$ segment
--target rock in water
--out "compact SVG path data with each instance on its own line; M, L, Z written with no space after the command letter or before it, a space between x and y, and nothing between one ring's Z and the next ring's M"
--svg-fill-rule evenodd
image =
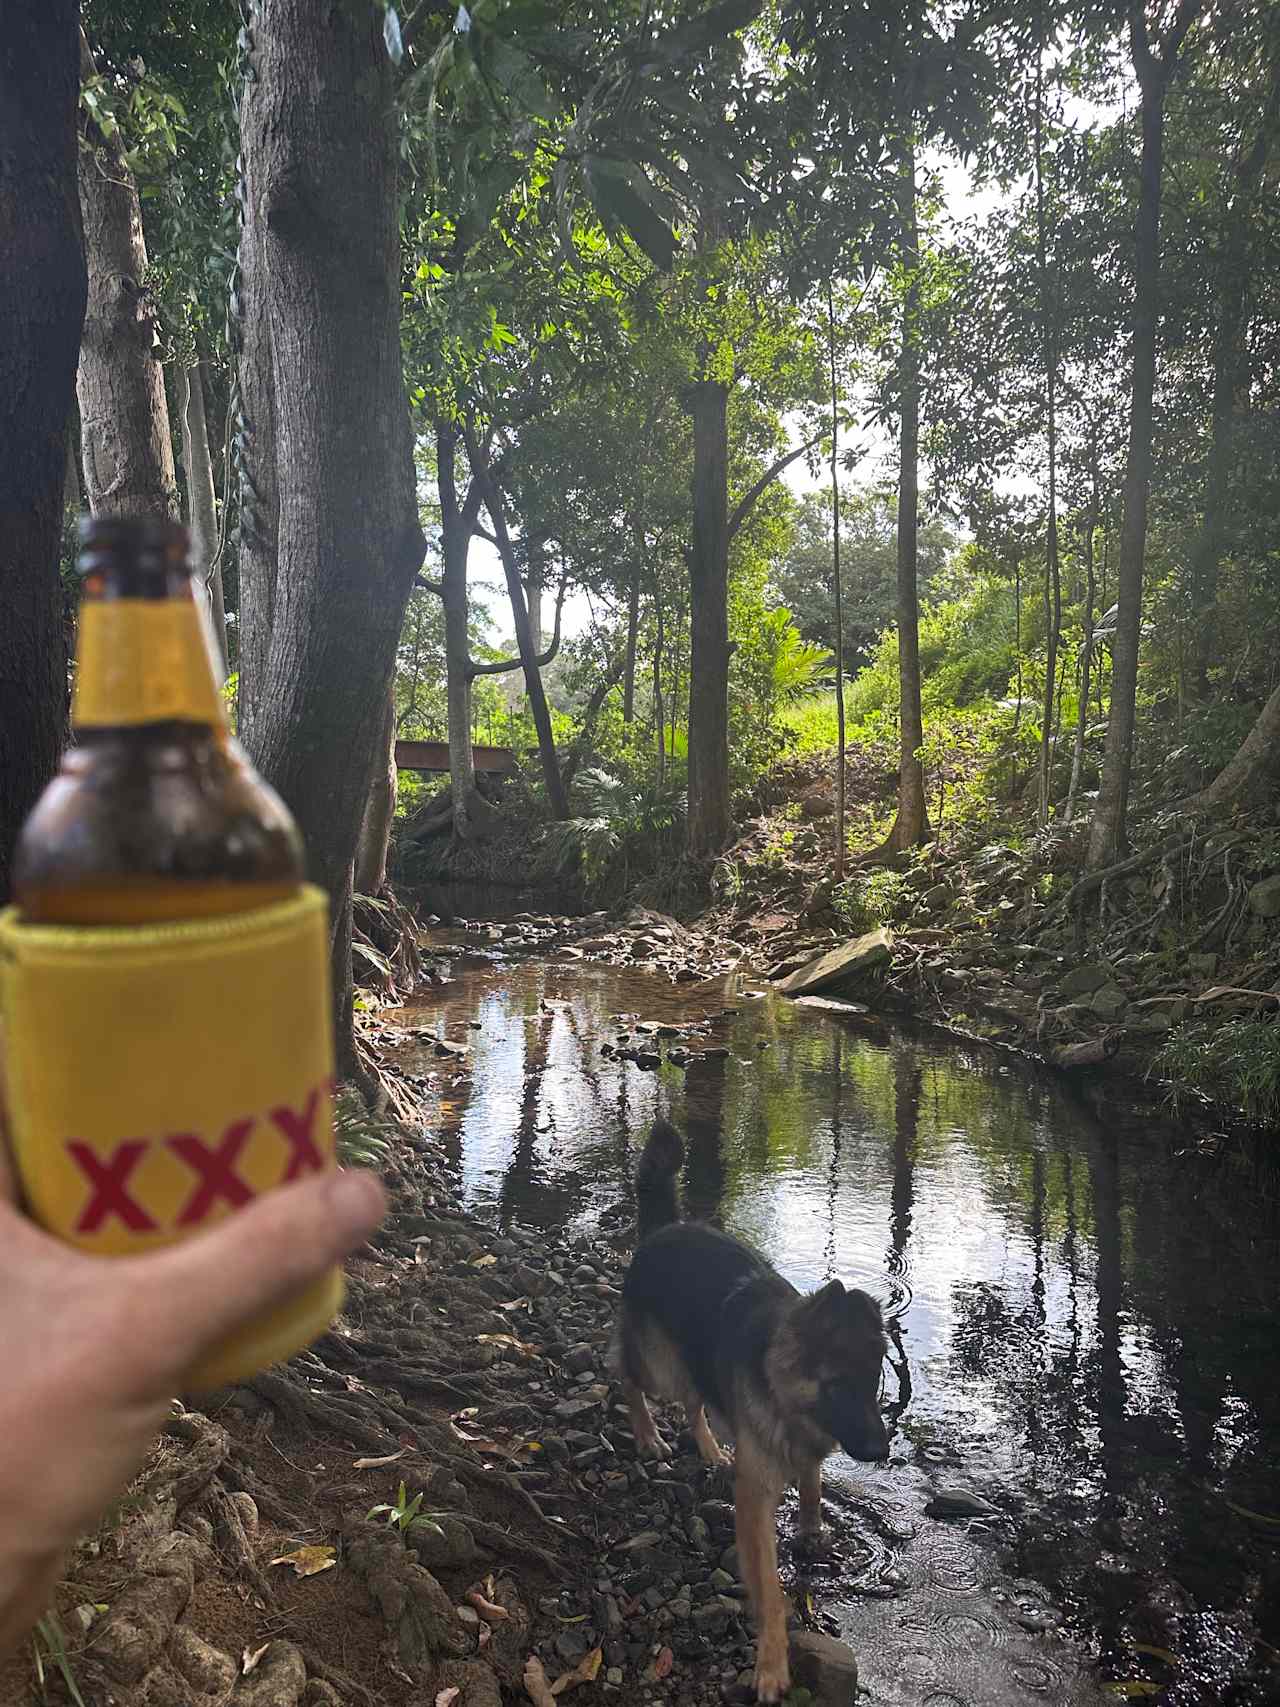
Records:
M846 1644L821 1632L801 1631L791 1636L790 1655L793 1685L810 1690L817 1707L851 1707L857 1698L858 1670L856 1656Z
M882 970L888 965L891 957L892 936L888 929L881 928L826 951L802 966L783 980L779 987L784 994L791 996L812 994Z

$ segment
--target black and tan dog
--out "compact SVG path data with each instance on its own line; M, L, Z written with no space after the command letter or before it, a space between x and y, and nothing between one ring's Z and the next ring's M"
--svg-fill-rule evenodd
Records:
M885 1460L889 1436L877 1405L885 1338L880 1306L868 1295L833 1281L811 1295L802 1295L749 1246L706 1225L671 1223L678 1210L674 1178L684 1155L675 1129L659 1121L642 1155L636 1178L643 1238L624 1280L620 1328L621 1367L637 1445L643 1454L666 1455L644 1394L681 1402L702 1459L716 1466L730 1462L709 1430L707 1408L725 1421L734 1436L735 1513L739 1560L757 1620L756 1694L761 1701L778 1701L789 1689L787 1611L777 1568L776 1515L781 1492L792 1483L799 1488L801 1532L816 1536L821 1527L821 1463L838 1445L858 1460Z

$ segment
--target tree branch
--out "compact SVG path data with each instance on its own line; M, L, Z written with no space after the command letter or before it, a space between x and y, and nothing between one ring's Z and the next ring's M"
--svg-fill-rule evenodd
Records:
M562 609L567 590L568 580L567 575L561 579L556 602L553 635L547 648L535 661L539 669L544 668L552 662L560 649ZM476 676L503 673L522 667L522 660L518 657L493 662L479 663L468 660L468 677L473 680Z
M415 579L414 585L416 589L427 591L443 598L443 587L440 582L431 580L419 574Z
M751 486L732 512L728 525L728 538L732 540L748 517L763 493L785 470L788 466L817 445L828 435L824 429L779 459Z

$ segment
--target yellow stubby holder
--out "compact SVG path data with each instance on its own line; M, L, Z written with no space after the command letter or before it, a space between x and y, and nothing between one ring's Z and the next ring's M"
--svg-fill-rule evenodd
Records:
M87 1253L105 1257L133 1255L191 1236L271 1189L336 1166L327 900L323 892L307 884L286 900L247 912L166 924L80 927L23 923L13 908L0 915L0 1029L4 1037L10 1147L25 1209L44 1229ZM342 1271L336 1270L221 1345L189 1373L188 1389L196 1392L240 1380L299 1349L327 1327L344 1302Z

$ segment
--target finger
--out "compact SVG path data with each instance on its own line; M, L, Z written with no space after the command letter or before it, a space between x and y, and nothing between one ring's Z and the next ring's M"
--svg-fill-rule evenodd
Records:
M360 1170L334 1172L270 1192L205 1233L157 1253L129 1261L131 1289L136 1295L137 1351L159 1380L179 1378L203 1353L248 1322L296 1294L344 1258L374 1231L386 1212L386 1195L376 1175Z

